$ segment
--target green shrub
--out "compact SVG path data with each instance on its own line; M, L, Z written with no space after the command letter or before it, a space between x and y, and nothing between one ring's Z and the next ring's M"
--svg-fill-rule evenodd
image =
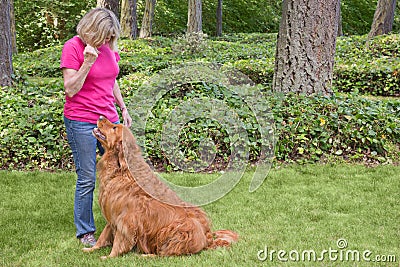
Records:
M207 38L194 51L184 37L174 38L157 37L145 40L121 40L120 45L121 52L120 71L120 77L139 72L150 75L164 69L189 61L196 61L215 62L232 66L249 76L254 82L270 87L273 79L276 34L233 34L218 38ZM385 96L400 96L400 83L399 79L400 62L399 58L400 44L400 35L395 34L376 37L366 47L366 36L338 37L335 61L333 85L335 92L357 92L368 95ZM14 65L16 69L31 76L50 77L62 77L59 68L59 60L61 52L61 45L52 48L38 50L31 53L18 54L14 59Z
M400 35L396 34L382 36L376 37L366 45L366 36L356 36L339 38L337 46L336 53L335 71L334 86L338 92L359 92L362 94L384 96L396 96L400 95L400 79L399 75L400 67L399 51L400 47L399 43L400 39Z
M274 67L274 59L248 59L246 60L238 60L232 64L235 68L245 74L253 81L258 84L262 84L268 87L272 87L272 83L274 72L273 73Z
M311 97L294 95L288 95L273 99L273 108L275 116L275 121L279 138L276 149L276 156L279 161L308 161L313 162L334 156L338 156L348 160L367 160L372 159L386 162L386 157L397 157L400 133L400 101L387 102L370 100L353 95L348 96L338 95L330 98L315 96ZM398 146L393 150L392 145Z
M388 35L373 39L367 49L365 45L366 36L339 37L337 46L334 87L336 92L346 92L345 96L339 93L331 98L289 95L283 96L272 94L270 89L273 73L276 34L233 34L218 38L208 38L195 50L187 48L187 39L158 37L145 40L120 40L121 55L119 83L126 102L141 94L140 88L152 75L162 70L187 62L214 62L240 70L258 85L255 89L262 88L275 120L277 140L275 158L276 162L307 162L328 161L333 158L350 161L387 162L399 160L399 127L400 107L399 100L373 100L358 95L366 94L394 96L399 95L398 67L399 35ZM61 46L49 48L14 56L14 64L17 74L24 74L29 82L18 81L16 87L4 89L5 94L0 100L0 145L1 169L8 168L30 169L35 168L63 169L72 167L71 155L67 144L62 117L64 97L59 61ZM251 162L256 162L260 156L259 127L250 109L234 94L219 84L183 84L171 91L157 102L153 108L153 116L146 128L146 151L154 164L161 168L174 169L173 165L166 158L165 152L159 146L163 123L166 117L181 101L204 96L220 100L240 114L240 119L245 122ZM183 154L188 160L199 161L201 145L211 140L216 144L216 164L210 168L216 169L226 165L231 151L226 129L216 122L206 118L189 121L183 128L179 142Z
M398 160L400 131L400 101L375 101L353 95L348 96L336 95L331 98L320 96L276 95L264 90L265 100L271 108L275 123L275 133L277 140L275 151L275 159L280 162L314 162L328 160L333 157L351 161L383 162L387 161ZM164 153L160 146L161 137L165 120L173 109L180 105L183 100L188 101L192 98L199 98L206 96L212 99L219 99L224 100L226 104L237 111L239 116L246 126L248 136L247 145L250 151L250 162L256 162L259 157L260 148L258 126L257 121L248 106L236 95L221 86L205 84L197 84L190 89L175 88L160 100L152 111L153 116L146 124L146 151L153 163L157 165L169 165ZM221 129L219 124L208 117L187 123L182 130L179 146L188 161L199 160L199 142L208 138L212 139L218 148L217 157L219 164L226 166L231 152L226 129ZM256 87L254 93L259 92Z
M353 95L347 96L339 95L329 98L316 96L310 97L294 95L276 95L263 88L265 100L270 107L274 118L276 142L275 149L275 162L308 162L329 161L333 159L362 162L390 162L399 160L400 120L400 101L371 100ZM1 156L0 169L70 169L72 164L70 151L66 139L62 116L64 97L61 78L21 84L14 88L7 88L5 96L0 99L0 134ZM259 127L251 110L238 96L220 85L196 83L173 89L160 99L152 109L153 116L146 125L146 152L155 166L168 170L175 169L174 165L169 162L159 144L163 129L164 121L172 110L183 101L198 97L207 97L223 101L239 114L239 118L244 123L248 136L247 144L251 162L256 162L260 158ZM223 168L230 159L231 145L226 130L214 120L207 118L199 118L185 124L180 134L179 147L183 155L188 161L201 162L199 150L201 142L211 140L216 144L216 161L209 169ZM123 93L130 92L124 98L128 104L142 84L142 76L120 81Z
M68 169L71 165L71 158L64 129L62 113L63 111L63 84L61 80L47 80L38 81L37 84L27 83L22 83L15 87L11 88L4 88L4 94L0 101L0 114L2 119L0 121L0 169L8 168L9 169Z
M232 152L231 136L229 136L230 129L225 127L235 121L235 115L244 123L247 136L237 131L238 139L242 137L244 138L235 142L241 142L249 149L250 157L250 161L256 161L260 153L260 135L256 118L249 106L246 105L242 98L222 85L202 82L194 82L186 84L182 84L173 88L160 98L151 110L152 116L147 120L146 127L146 150L149 157L155 164L172 165L166 158L166 149L172 149L169 147L161 147L162 138L164 134L164 129L165 123L169 123L169 116L173 113L178 111L175 109L185 104L191 105L189 111L185 113L179 123L185 122L179 133L179 144L171 144L171 146L177 146L180 150L185 162L193 162L193 164L201 164L201 146L202 142L213 142L213 145L209 144L209 148L215 152L215 159L219 164L213 164L216 169L220 163L224 166L226 166ZM218 100L227 106L221 106L213 107L215 114L200 112L205 105L210 103L209 100ZM243 158L246 150L238 149L238 154L243 153ZM194 102L194 100L200 101L197 110ZM235 110L235 114L228 111ZM173 139L169 135L167 139ZM255 87L254 92L258 92ZM220 112L224 112L223 117Z
M33 77L62 77L62 73L60 69L60 58L61 54L62 46L55 46L50 48L42 49L38 49L32 52L20 53L13 57L13 64L14 68L18 70L21 74Z

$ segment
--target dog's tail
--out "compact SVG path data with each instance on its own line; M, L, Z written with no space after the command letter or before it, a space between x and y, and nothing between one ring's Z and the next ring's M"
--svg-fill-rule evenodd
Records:
M236 232L229 230L219 230L212 233L213 235L213 241L209 246L208 248L210 249L214 249L218 247L228 247L233 243L237 241L238 241L239 236Z

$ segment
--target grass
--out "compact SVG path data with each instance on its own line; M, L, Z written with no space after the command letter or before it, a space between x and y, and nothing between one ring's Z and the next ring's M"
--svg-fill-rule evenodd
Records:
M246 173L239 183L231 192L221 199L204 207L212 220L214 229L228 228L238 232L242 239L231 248L207 251L191 256L162 258L143 258L131 252L121 257L104 261L98 258L109 253L110 249L106 248L91 254L86 254L81 251L81 246L74 236L73 213L73 201L75 173L17 172L0 171L1 204L0 209L0 266L7 266L371 266L371 262L359 261L340 261L340 255L346 255L347 251L371 251L371 260L380 255L389 257L396 256L396 262L379 263L383 266L398 266L400 261L400 167L392 166L381 166L373 168L350 165L311 165L307 166L292 166L271 170L263 184L255 193L249 193L248 188L252 173ZM162 175L169 181L193 183L198 180L212 180L218 178L218 174L188 174L175 173ZM329 254L324 254L324 261L301 261L301 252L314 250L319 258L323 250L338 250L338 254L331 254L332 259L338 257L337 261L329 260ZM270 259L271 250L288 252L283 258L295 257L296 250L300 256L299 261L280 262L276 251ZM95 217L99 233L105 225L96 201L95 208ZM342 238L347 241L347 247L341 250L337 246L337 241ZM268 256L265 261L260 261L257 256L261 258Z

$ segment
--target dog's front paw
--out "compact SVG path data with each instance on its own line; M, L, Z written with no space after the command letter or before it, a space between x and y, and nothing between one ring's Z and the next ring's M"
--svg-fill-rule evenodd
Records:
M82 248L82 251L88 253L88 252L92 252L94 250L92 246L92 248L88 248L84 247L86 248Z
M100 258L101 260L105 260L109 257L107 256L101 256Z
M142 257L155 257L158 255L154 254L141 254Z

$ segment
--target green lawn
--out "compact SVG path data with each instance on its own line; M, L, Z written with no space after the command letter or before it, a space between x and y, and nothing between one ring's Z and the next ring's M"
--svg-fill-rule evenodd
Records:
M110 249L106 248L92 254L86 254L81 251L81 246L74 236L73 213L73 201L75 173L18 172L0 172L1 203L0 210L0 266L264 266L399 266L400 256L400 167L384 166L373 168L349 165L312 165L284 167L272 170L263 184L255 193L249 193L248 188L252 173L246 173L237 186L223 198L204 207L212 220L214 229L226 228L236 230L242 238L232 248L207 251L192 256L161 258L143 258L133 253L117 258L103 261L98 258L109 253ZM174 182L193 184L200 180L210 180L218 178L218 174L175 174L162 174L167 179ZM99 234L105 224L96 201L95 208L95 216ZM378 256L397 262L374 263L363 260L363 254L372 261ZM347 246L341 250L336 242L346 240ZM312 258L315 251L316 261ZM318 261L323 255L324 261ZM358 254L361 261L356 261ZM298 262L293 261L298 256Z

